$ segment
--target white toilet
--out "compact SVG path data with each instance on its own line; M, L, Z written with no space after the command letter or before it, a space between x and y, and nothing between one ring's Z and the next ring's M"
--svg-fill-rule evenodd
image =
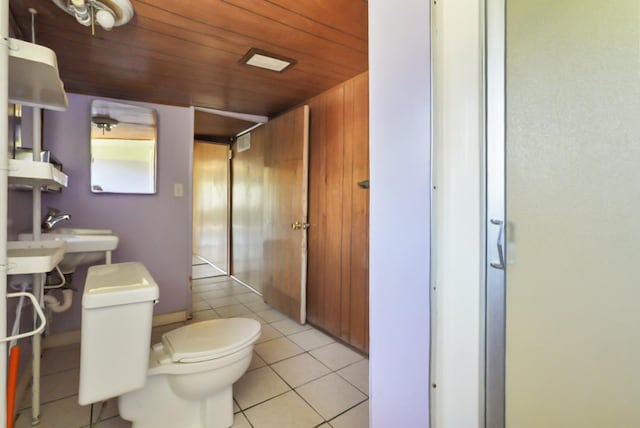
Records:
M157 285L144 266L137 262L90 267L83 297L81 357L79 401L82 405L101 401L118 396L120 417L133 422L132 428L227 428L233 425L232 386L246 371L251 361L254 343L260 335L261 325L253 319L235 318L204 321L178 328L163 335L161 342L149 348L151 329L152 308L157 298Z

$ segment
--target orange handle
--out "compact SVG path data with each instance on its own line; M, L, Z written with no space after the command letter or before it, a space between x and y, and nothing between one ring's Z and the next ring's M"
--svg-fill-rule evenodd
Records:
M13 428L16 391L20 354L20 349L17 345L12 347L10 351L7 384L7 428Z

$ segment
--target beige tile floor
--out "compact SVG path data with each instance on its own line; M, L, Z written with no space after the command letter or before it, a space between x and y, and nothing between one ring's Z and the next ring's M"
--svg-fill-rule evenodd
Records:
M262 335L255 345L253 361L247 372L234 386L234 428L303 428L310 427L333 428L368 428L368 359L308 325L299 325L263 302L261 297L242 285L224 276L193 280L193 321L236 316L250 317L262 323ZM83 428L89 426L89 406L79 406L77 402L79 367L79 344L45 351L42 361L41 428ZM115 399L94 408L94 428L130 428L131 424L118 417L117 403ZM31 427L30 396L29 391L21 407L15 428ZM163 333L179 326L177 324L154 328L151 342L157 342Z

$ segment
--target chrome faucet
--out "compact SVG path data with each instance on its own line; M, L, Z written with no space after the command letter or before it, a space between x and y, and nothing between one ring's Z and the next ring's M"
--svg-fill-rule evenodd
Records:
M53 229L56 225L58 223L63 220L68 220L72 217L68 214L60 214L60 211L57 209L49 207L47 213L42 222L41 227L42 231L49 231Z

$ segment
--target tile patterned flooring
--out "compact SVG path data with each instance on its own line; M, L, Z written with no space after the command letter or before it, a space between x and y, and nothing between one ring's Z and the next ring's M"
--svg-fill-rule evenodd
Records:
M255 346L253 360L247 372L234 386L234 427L239 428L368 428L368 359L335 341L330 337L308 325L299 325L263 302L261 296L225 276L193 280L193 321L238 316L253 318L262 323L262 334ZM41 428L83 428L89 426L89 406L78 406L77 395L79 372L79 344L46 350L42 360ZM108 400L104 407L97 405L94 410L94 428L130 428L131 424L118 417L117 400ZM21 406L16 428L31 427L30 390ZM175 324L154 328L151 343L158 342L162 334L181 325Z

